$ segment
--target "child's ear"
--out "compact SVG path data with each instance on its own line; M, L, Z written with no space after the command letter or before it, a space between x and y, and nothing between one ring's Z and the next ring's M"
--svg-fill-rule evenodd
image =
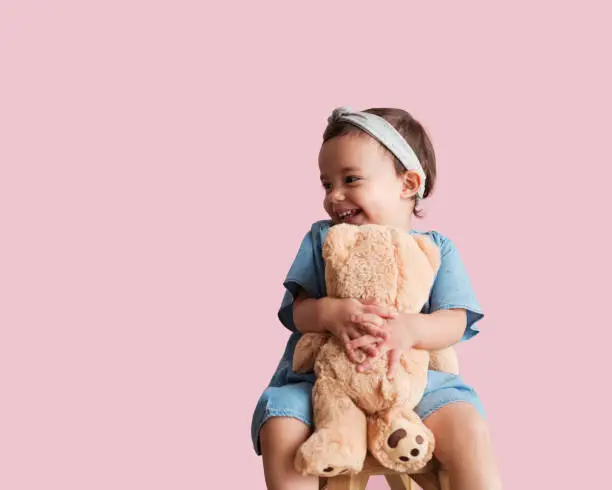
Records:
M411 198L417 194L421 184L421 178L419 174L413 171L406 171L401 175L402 183L402 198Z

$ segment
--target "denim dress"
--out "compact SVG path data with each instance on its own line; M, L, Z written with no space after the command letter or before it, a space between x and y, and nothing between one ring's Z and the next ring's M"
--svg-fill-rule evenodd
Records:
M301 288L311 297L320 298L326 296L325 279L325 265L322 255L322 246L332 222L327 220L314 223L304 238L284 283L285 292L278 314L279 320L291 333L280 361L268 385L260 396L253 414L251 430L252 442L256 453L260 455L259 434L262 425L271 417L293 417L311 426L313 422L311 395L315 378L313 373L296 373L291 369L294 350L301 335L293 323L293 302ZM467 313L467 326L461 341L471 338L480 331L475 325L484 315L477 301L465 267L455 246L450 239L435 231L423 232L413 230L408 233L426 235L441 249L441 264L430 292L429 298L421 313L430 313L444 309L465 309ZM426 388L420 403L415 407L415 412L424 420L435 411L448 404L458 402L470 403L484 416L484 409L474 389L464 383L460 376L429 370Z

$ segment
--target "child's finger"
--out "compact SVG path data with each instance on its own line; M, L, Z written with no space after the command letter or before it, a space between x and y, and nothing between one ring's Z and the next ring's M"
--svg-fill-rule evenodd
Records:
M368 305L364 307L368 313L374 314L386 319L391 319L396 317L398 313L394 307L382 305Z
M350 361L354 364L358 364L359 363L359 359L357 356L357 352L351 349L347 349L346 351Z
M376 344L380 342L380 338L369 335L363 335L359 337L350 341L348 344L351 349L355 349L362 348L366 346L370 346Z
M365 346L361 349L370 357L377 357L379 353L379 349L377 347L369 345L370 346Z
M385 323L382 317L376 314L370 313L363 313L355 315L355 320L352 321L360 325L369 324L377 326L381 326Z
M368 358L363 362L357 366L358 373L359 372L364 372L370 369L372 365L372 357Z
M382 328L378 326L374 325L370 323L364 323L360 325L360 329L364 332L372 336L377 337L383 340L387 340L389 336L388 332Z
M341 341L342 341L345 348L345 350L351 362L356 363L357 363L356 353L355 352L350 346L351 339L348 334L345 332L341 335Z
M362 312L364 313L357 313L352 315L350 319L352 323L360 325L367 323L373 324L381 327L384 321L379 315L368 313Z
M388 360L388 371L387 376L389 380L392 380L395 376L397 372L398 367L400 363L401 351L398 349L393 349L389 351Z

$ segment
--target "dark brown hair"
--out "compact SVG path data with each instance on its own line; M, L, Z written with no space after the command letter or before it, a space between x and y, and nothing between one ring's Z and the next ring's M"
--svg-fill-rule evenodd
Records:
M426 178L424 194L424 199L432 193L436 178L436 159L433 146L427 133L422 125L405 110L393 108L372 108L365 111L382 117L394 127L406 140L416 154L423 168ZM323 143L332 138L350 134L368 135L355 126L344 122L332 122L327 127L323 135ZM400 176L407 170L394 155L395 169ZM418 199L412 212L417 217L422 217L422 210L417 207Z

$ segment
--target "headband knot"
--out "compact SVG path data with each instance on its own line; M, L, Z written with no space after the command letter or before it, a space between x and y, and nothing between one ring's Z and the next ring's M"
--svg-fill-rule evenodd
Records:
M350 107L337 107L332 113L330 117L329 115L328 122L330 124L335 123L340 121L344 115L347 115L351 113L351 111Z

